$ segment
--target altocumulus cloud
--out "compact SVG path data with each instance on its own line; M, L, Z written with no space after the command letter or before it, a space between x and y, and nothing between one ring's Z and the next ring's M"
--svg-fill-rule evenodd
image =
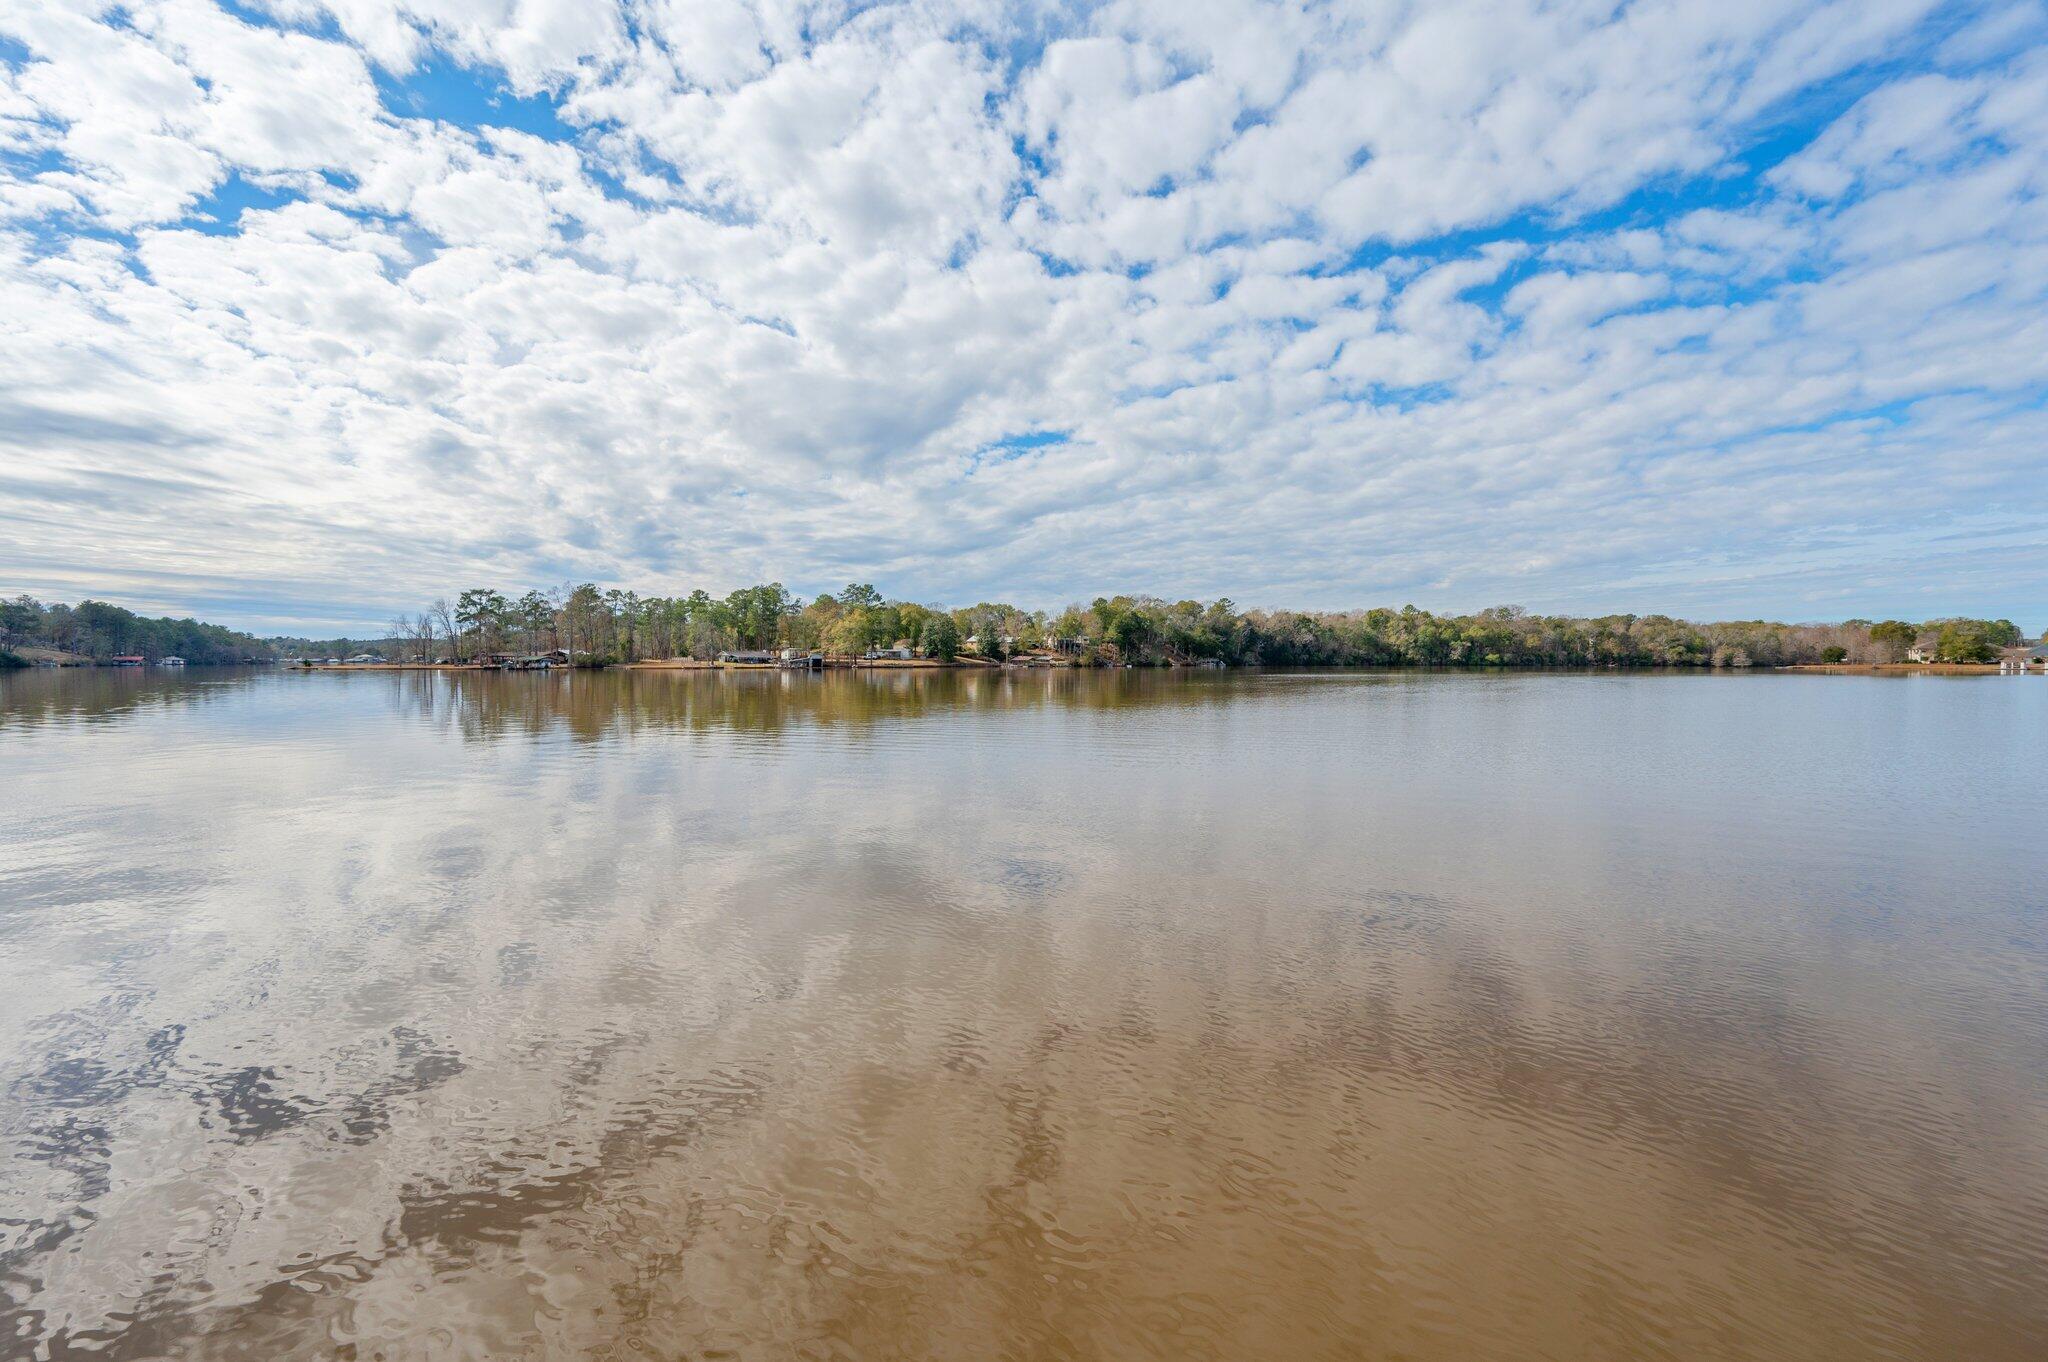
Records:
M772 574L812 589L859 575L910 597L1051 604L1099 587L1328 607L1385 602L1836 616L1869 611L2039 613L2048 568L2048 16L2041 7L1900 0L1422 4L1143 0L1114 3L387 0L8 0L0 32L0 586L285 625L365 622L474 581L729 587Z

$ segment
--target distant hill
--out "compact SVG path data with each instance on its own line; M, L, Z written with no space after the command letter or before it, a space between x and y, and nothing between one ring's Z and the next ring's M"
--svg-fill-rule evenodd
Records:
M25 595L0 603L0 649L27 663L42 660L65 662L100 661L119 656L140 656L152 661L173 655L195 665L269 661L277 654L269 643L244 633L190 619L146 618L119 606L89 599L75 606L59 603L47 604Z

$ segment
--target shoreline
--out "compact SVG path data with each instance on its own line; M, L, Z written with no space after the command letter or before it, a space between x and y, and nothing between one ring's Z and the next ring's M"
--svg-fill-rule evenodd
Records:
M1793 664L1771 669L1776 671L1819 674L1911 675L2022 675L2043 673L2015 672L2003 668L1997 663L1886 663L1882 664L1818 663Z
M785 666L779 663L741 663L685 658L643 660L592 667L509 668L481 663L346 663L285 662L274 664L284 671L371 672L639 671L766 672L821 670L882 670L923 671L1075 668L1071 661L1047 661L1004 663L963 656L950 662L933 659L827 659L821 668Z
M1086 666L1068 659L1035 658L1002 662L963 656L950 662L933 659L828 659L821 668L787 667L777 663L734 663L694 659L651 659L593 667L522 669L470 663L275 663L285 671L357 672L397 672L608 671L778 672L783 671L977 671L1112 670L1175 671L1246 670L1245 665L1216 667L1194 664ZM1316 670L1541 674L1555 672L1647 672L1701 674L1787 674L1897 676L1932 675L1951 676L2044 675L2048 672L2014 672L1994 663L1929 663L1837 664L1807 663L1776 666L1736 667L1684 666L1537 667L1448 665L1435 667L1393 666L1354 667L1334 666Z

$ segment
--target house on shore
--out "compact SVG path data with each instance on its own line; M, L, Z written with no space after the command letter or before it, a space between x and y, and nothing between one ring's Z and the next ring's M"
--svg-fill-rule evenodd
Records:
M182 667L188 664L183 657L168 655L158 659L158 665L165 667Z
M119 655L109 658L107 665L118 667L140 667L145 665L145 658L141 655Z
M554 649L549 651L520 655L505 655L496 665L508 670L548 670L571 665L571 656L566 649Z
M1001 635L990 644L986 644L979 633L966 636L961 643L962 650L984 658L1000 656L1006 658L1016 655L1020 651L1018 637L1010 634Z
M778 660L777 654L772 650L760 649L734 649L719 652L716 659L720 664L737 665L774 665Z

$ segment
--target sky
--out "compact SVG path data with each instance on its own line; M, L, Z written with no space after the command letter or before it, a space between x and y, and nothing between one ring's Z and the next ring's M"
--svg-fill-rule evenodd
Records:
M2042 4L1768 0L1656 3L845 0L133 0L123 5L11 0L0 6L0 589L291 632L367 627L474 584L515 591L585 580L661 595L778 579L804 595L859 579L903 599L1050 607L1117 591L1327 610L1378 605L1817 619L1993 615L2048 629L2048 13Z

